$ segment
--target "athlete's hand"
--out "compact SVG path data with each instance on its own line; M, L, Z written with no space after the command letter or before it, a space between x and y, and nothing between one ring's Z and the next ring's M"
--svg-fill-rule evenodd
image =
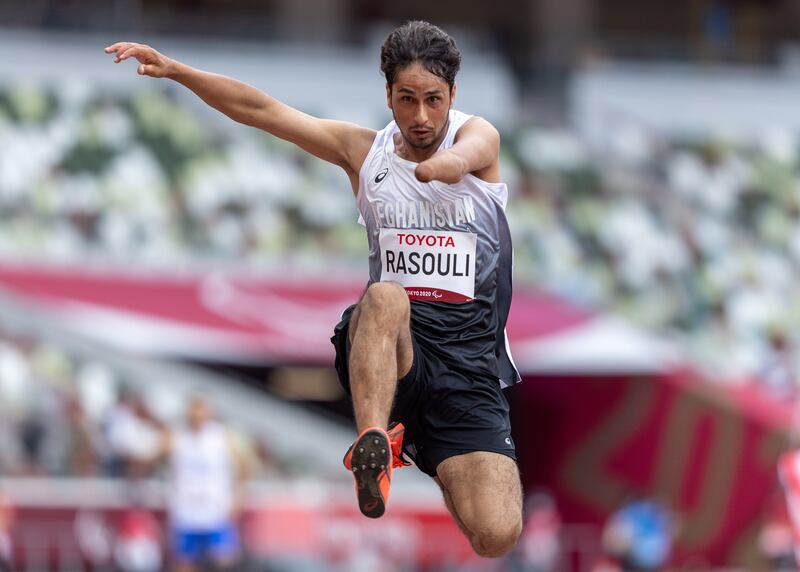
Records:
M129 42L119 42L108 46L103 50L107 53L115 53L114 63L118 63L132 57L136 58L139 63L137 70L138 74L158 78L166 77L173 71L176 62L147 45Z

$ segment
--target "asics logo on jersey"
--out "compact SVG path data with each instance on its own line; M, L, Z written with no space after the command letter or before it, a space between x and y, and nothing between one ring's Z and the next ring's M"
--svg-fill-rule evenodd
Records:
M375 183L379 183L387 176L388 172L388 168L385 168L379 172L376 176L374 180Z

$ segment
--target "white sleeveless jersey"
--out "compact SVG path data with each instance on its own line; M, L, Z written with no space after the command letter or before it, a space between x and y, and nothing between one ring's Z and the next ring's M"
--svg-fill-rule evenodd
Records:
M187 428L176 431L173 437L169 485L167 490L169 494L168 504L173 525L182 528L196 530L209 530L217 528L227 523L233 506L234 466L228 438L223 426L215 422L207 422L197 433Z
M481 372L499 380L503 386L517 383L519 377L507 348L505 329L511 298L512 247L505 213L508 191L505 183L489 183L469 174L456 184L418 182L414 174L418 163L401 158L395 151L393 135L400 130L393 121L378 133L359 173L359 187L356 199L361 222L366 226L369 244L369 282L394 281L403 285L411 301L413 330L452 367ZM446 134L439 149L452 147L457 132L472 116L451 109Z

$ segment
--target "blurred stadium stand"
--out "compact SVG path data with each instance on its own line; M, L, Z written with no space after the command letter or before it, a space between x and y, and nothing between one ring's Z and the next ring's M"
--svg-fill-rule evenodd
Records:
M330 420L203 370L123 355L64 332L43 313L2 296L0 308L0 490L16 504L17 522L12 537L20 570L42 570L54 565L59 570L93 569L77 531L83 514L99 520L112 548L121 511L134 502L162 514L165 501L161 468L145 466L157 447L159 427L179 423L190 395L205 395L213 404L216 415L232 430L249 468L250 481L243 530L252 556L273 559L293 556L280 553L280 543L271 529L285 517L280 512L308 512L309 525L325 528L338 518L352 518L352 482L341 466L341 455L353 438L352 431ZM410 471L392 490L401 515L387 521L384 530L411 520L414 532L447 518L439 503L439 489L425 476ZM452 551L432 551L424 558L463 557L468 546L448 527ZM301 557L320 558L325 555L316 549Z
M27 570L91 565L75 541L75 514L94 513L80 525L101 538L94 509L107 519L132 503L115 477L106 428L120 387L133 388L147 409L143 428L176 419L193 390L212 395L224 420L235 423L256 464L248 519L253 555L273 563L294 555L298 567L336 560L309 547L340 543L360 554L362 570L384 550L352 512L350 483L338 464L352 432L328 418L331 410L347 410L329 366L328 331L343 307L357 297L365 275L366 247L345 176L284 143L228 122L175 85L137 77L132 65L113 66L101 48L117 39L143 40L190 64L243 79L310 113L381 127L389 118L377 61L378 45L392 25L410 16L429 18L455 34L465 51L456 106L491 119L503 132L503 176L512 192L509 214L515 247L517 297L508 328L526 383L509 391L525 488L548 487L563 520L560 569L586 570L601 552L601 525L631 492L664 495L683 524L675 543L675 564L762 566L757 533L776 488L774 462L798 420L793 408L800 376L800 107L796 103L800 9L796 2L689 0L661 5L628 1L388 2L305 0L0 2L0 182L0 486L19 506L16 543ZM431 533L454 550L416 554L419 569L482 569L470 560L431 483L404 472L393 495L398 518L385 525L414 546ZM58 512L52 539L35 548L40 510ZM147 476L143 501L161 517L160 476ZM319 448L320 467L298 467L291 454L298 445ZM95 509L70 500L74 491L92 491ZM325 415L274 395L300 401L328 402ZM303 523L314 521L319 536L303 545ZM193 366L161 363L158 358L195 362ZM315 500L304 506L299 486ZM274 527L284 518L298 528Z

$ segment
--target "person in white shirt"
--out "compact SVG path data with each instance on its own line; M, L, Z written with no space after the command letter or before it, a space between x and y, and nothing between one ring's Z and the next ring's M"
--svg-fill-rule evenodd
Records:
M140 75L173 79L234 120L266 131L342 168L348 177L369 242L369 282L359 302L346 310L333 336L339 380L352 398L358 437L345 456L344 465L354 476L359 507L364 516L376 519L385 513L393 467L402 466L404 452L441 487L446 505L478 555L497 558L513 549L522 530L522 494L506 398L501 389L520 380L506 345L505 327L511 302L512 245L504 210L509 192L500 175L500 135L488 121L453 109L461 55L452 37L429 22L411 21L390 32L381 49L381 69L386 79L385 98L395 120L379 131L346 122L321 119L305 114L238 80L199 70L169 58L147 45L123 41L104 48L117 63L135 57Z
M210 407L205 398L195 395L188 404L185 426L165 432L162 452L168 463L167 507L172 535L172 549L175 567L180 572L192 572L206 561L222 569L232 569L240 559L241 550L237 525L242 499L242 486L245 475L245 464L227 429L219 422L213 419Z

